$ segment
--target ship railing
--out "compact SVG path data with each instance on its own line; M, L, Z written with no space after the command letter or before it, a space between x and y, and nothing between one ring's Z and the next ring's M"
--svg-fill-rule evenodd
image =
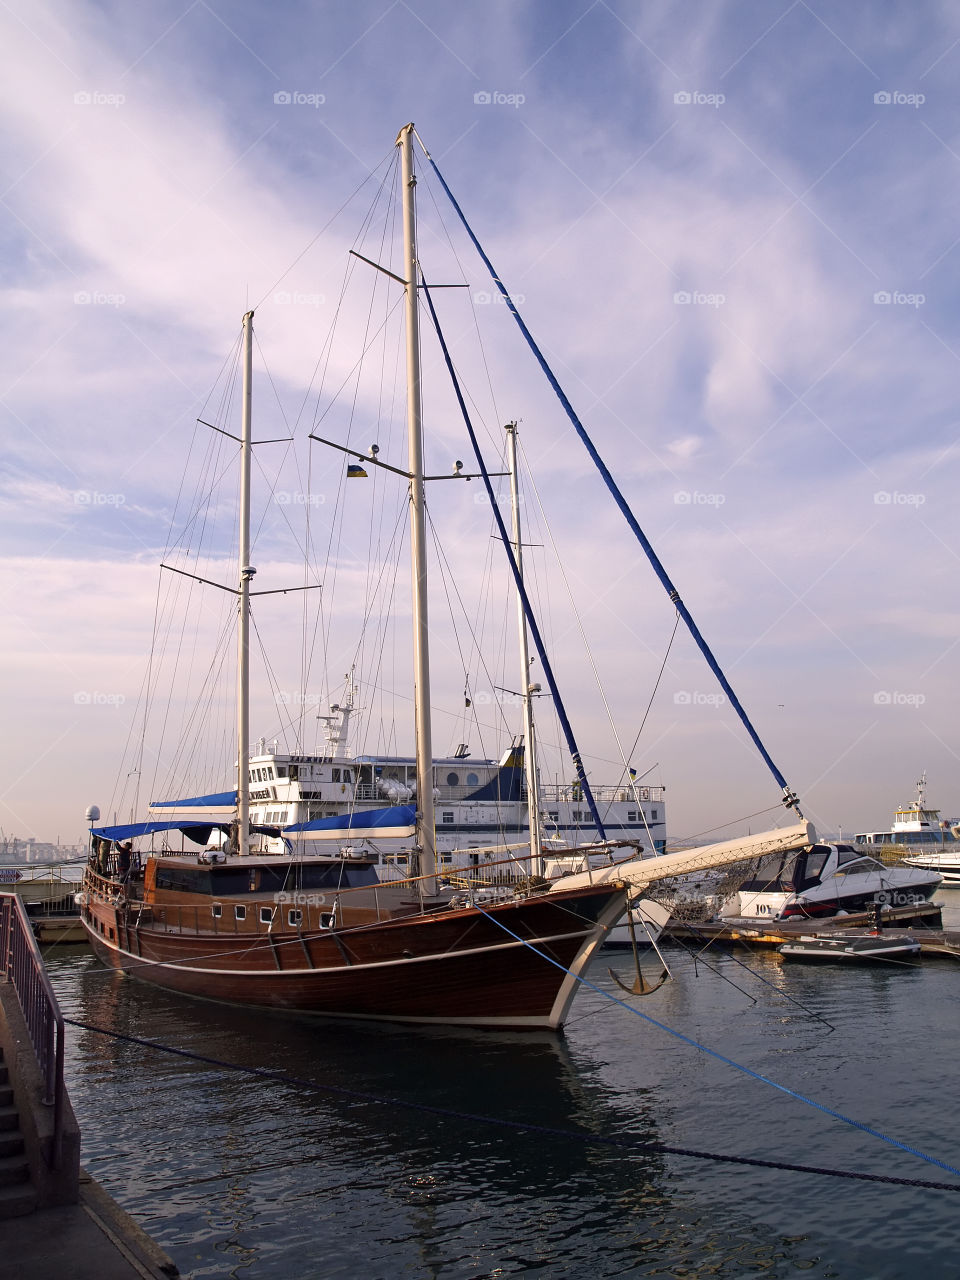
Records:
M53 1168L60 1169L62 1161L64 1104L64 1021L24 906L17 894L7 892L0 895L0 976L12 986L17 996L44 1082L43 1104L53 1108L54 1125L51 1161Z
M594 797L598 803L658 803L664 800L664 788L660 786L645 786L633 788L628 785L610 785L596 784L591 787ZM541 804L562 802L573 803L585 803L582 792L575 783L542 783L540 790ZM439 794L437 804L453 804L466 802L482 787L487 786L492 779L471 785L448 785L440 779L436 784ZM367 783L357 783L354 790L354 798L359 801L379 801L385 804L389 803L389 798L374 785ZM521 799L526 799L526 780L521 782Z
M398 918L398 898L408 895L403 905L414 911L423 889L431 890L434 881L461 891L511 890L525 894L536 881L529 868L529 844L515 846L526 851L526 855L484 860L473 867L437 871L435 876L404 877L351 887L319 886L250 894L242 904L228 894L219 903L215 896L203 904L143 901L129 896L123 905L128 926L135 929L145 921L171 932L197 936L266 937L278 928L285 930L296 927L284 913L301 912L301 926L314 929L309 916L341 918L344 908L349 909L352 903L365 907L372 902L376 924ZM636 846L632 841L611 841L604 845L555 850L553 856L588 853L610 857L614 861L630 861ZM119 885L101 880L103 887L112 890L111 897L116 898ZM260 910L271 907L271 920L260 920ZM243 904L247 913L238 920L234 907ZM215 904L221 907L221 915L212 914ZM504 850L476 850L479 854ZM93 881L101 879L91 872Z

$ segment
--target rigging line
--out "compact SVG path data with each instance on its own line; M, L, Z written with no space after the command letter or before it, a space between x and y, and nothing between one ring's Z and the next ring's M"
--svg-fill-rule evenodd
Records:
M449 612L453 622L453 610L450 597L448 582L452 585L453 590L474 644L483 673L494 688L494 679L486 663L480 655L477 637L474 632L450 564L440 540L430 512L428 510L427 517L439 562L445 571L441 576ZM454 634L461 664L466 677L467 671L464 656L455 623ZM502 732L510 733L502 703L498 703ZM483 736L478 717L475 712L473 719L481 739L481 750L483 751Z
M425 154L514 319L578 435L647 557L656 575L687 626L690 633L762 758L783 792L783 804L788 808L795 808L799 818L803 816L796 796L767 750L709 646L625 498L526 325L510 295L486 254L432 157L426 150Z
M631 758L638 745L669 659L680 621L680 616L678 611L675 615L674 627L665 652L664 657L634 742L628 755L627 759Z
M476 903L475 909L494 922L505 932L552 965L566 973L582 985L592 990L604 998L617 1004L636 1016L702 1053L819 1111L887 1144L960 1177L959 1169L826 1106L726 1056L643 1012L601 988L580 974L575 974L562 964L514 932L499 919Z
M394 159L391 151L372 169L322 227L271 286L251 310L256 311L324 234L340 215L343 211L356 197L363 188L375 175L382 165Z
M80 1029L162 1053L318 1093L328 1093L343 1098L505 1129L573 1141L589 1146L601 1146L639 1153L680 1156L717 1162L833 1177L866 1182L954 1192L960 1191L960 1185L888 1175L882 1175L710 1152L637 1138L605 1135L462 1111L425 1103L402 1097L387 1097L369 1092L302 1078L268 1068L249 1066L110 1029L78 1019L64 1017L64 1022Z
M583 645L591 666L597 686L620 757L622 773L615 787L619 788L623 780L629 777L629 762L636 747L636 741L628 756L624 754L620 736L586 632L576 598L557 547L553 532L535 482L530 475L530 483L536 497L543 523L550 541L561 577L568 594ZM656 842L650 829L647 816L631 779L631 786L644 829L654 851L656 850ZM606 812L608 816L615 802L612 797L608 803ZM677 614L674 633L679 619ZM650 704L654 700L651 694ZM657 686L660 679L658 675Z
M556 712L561 721L574 766L593 821L601 840L607 836L584 768L579 750L561 698L514 552L509 535L500 512L453 364L439 322L427 284L423 279L423 290L461 412L477 461L508 560L542 667L552 695Z
M337 304L306 389L295 422L295 427L298 427L310 400L314 385L317 381L318 372L322 369L316 391L318 409L322 399L341 315L345 300L348 286L357 263L356 259L348 254L345 259ZM364 218L353 242L354 246L361 242L371 221L382 191L390 175L387 173L384 178ZM316 424L316 415L314 415L314 427ZM395 158L395 165L400 161Z
M671 843L673 847L677 847L689 841L723 830L727 827L741 823L766 814L779 811L780 805L773 805L761 810L730 821L688 836L675 838Z
M788 1000L809 1015L829 1027L832 1034L838 1028L822 1015L808 1007L788 992L782 989L731 953L727 953L727 958L739 965L760 982L768 986L779 996ZM713 968L702 958L704 953L717 939L707 937L692 924L687 922L686 926L707 944L698 952L694 952L679 938L674 937L670 939L683 950L694 963L704 963L709 968ZM743 943L751 956L756 957L757 953L748 944ZM718 969L712 970L725 980L730 981Z

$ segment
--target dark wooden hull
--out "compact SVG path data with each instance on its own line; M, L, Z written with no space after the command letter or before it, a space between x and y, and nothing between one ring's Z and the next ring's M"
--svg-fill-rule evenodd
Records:
M565 1019L582 971L625 906L621 888L606 885L542 895L480 909L464 908L402 918L358 928L237 938L225 948L225 938L196 931L177 932L148 923L137 925L135 913L121 903L93 899L84 910L84 922L96 954L106 964L171 991L223 1002L340 1017L505 1028L559 1028Z

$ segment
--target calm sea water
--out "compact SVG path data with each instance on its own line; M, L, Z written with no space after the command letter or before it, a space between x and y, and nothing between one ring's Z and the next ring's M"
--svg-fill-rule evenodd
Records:
M621 1150L557 1134L502 1128L469 1117L493 1117L588 1135L631 1137L712 1151L942 1181L952 1176L738 1072L586 989L578 996L566 1037L428 1032L253 1015L172 996L104 971L87 951L52 951L47 961L66 1016L222 1059L279 1070L311 1083L364 1091L382 1102L244 1076L74 1028L69 1029L68 1085L83 1132L83 1161L122 1205L169 1251L186 1277L307 1278L419 1278L678 1276L688 1277L795 1276L932 1280L960 1273L956 1234L960 1194L883 1186ZM919 968L818 968L785 964L769 953L706 953L717 973L670 947L674 980L649 997L631 1001L641 1012L800 1093L956 1166L960 1161L955 1071L960 1057L960 964L927 960ZM589 976L604 990L615 991L608 966L630 981L632 958L602 955ZM960 890L942 894L953 927L960 927ZM410 1110L402 1103L426 1103L460 1115L440 1115ZM834 1024L834 1032L788 997Z

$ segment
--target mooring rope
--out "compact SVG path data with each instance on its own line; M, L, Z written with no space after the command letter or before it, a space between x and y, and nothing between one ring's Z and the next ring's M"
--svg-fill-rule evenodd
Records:
M219 1068L270 1080L319 1093L328 1093L353 1100L394 1108L401 1108L431 1115L582 1143L587 1146L605 1146L633 1152L677 1156L725 1163L929 1190L960 1191L960 1185L888 1175L883 1175L705 1151L639 1138L608 1136L494 1116L466 1112L398 1097L386 1097L370 1092L309 1080L266 1068L247 1066L66 1017L63 1022L90 1032ZM943 1164L948 1171L958 1172Z
M476 909L517 940L521 942L537 955L576 979L579 983L652 1025L703 1053L827 1115L901 1150L960 1177L959 1169L826 1106L734 1060L657 1020L578 974L574 974L565 966L512 931L501 921L475 903Z

